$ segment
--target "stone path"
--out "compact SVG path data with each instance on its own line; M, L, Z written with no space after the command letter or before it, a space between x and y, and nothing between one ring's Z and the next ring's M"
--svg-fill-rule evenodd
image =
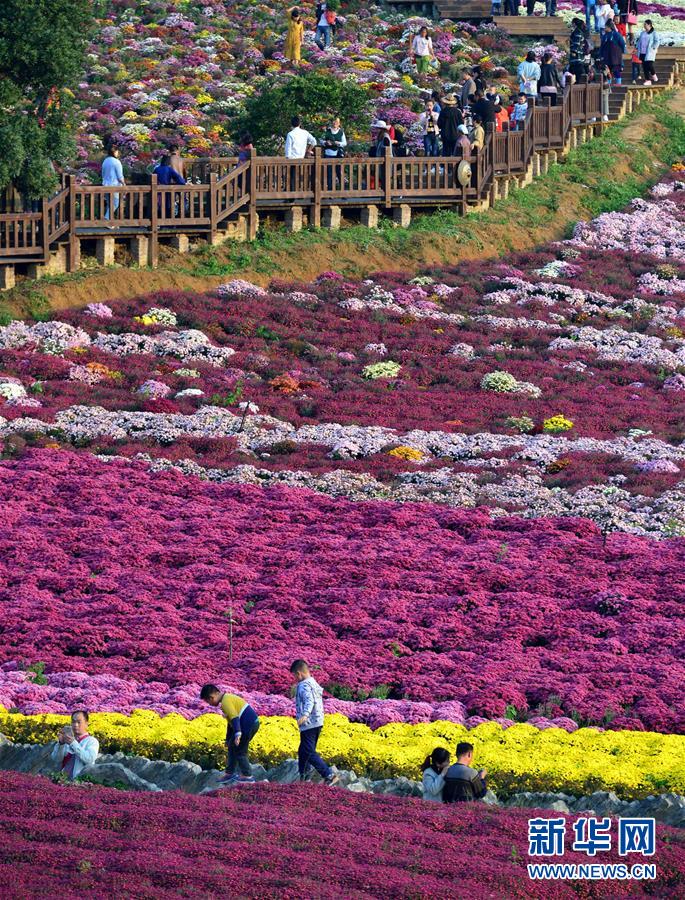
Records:
M212 794L220 790L233 790L234 786L220 785L219 780L223 773L217 770L204 770L197 764L183 760L174 763L118 753L101 755L95 764L84 769L81 777L89 782L127 790L157 792L175 790L201 795ZM652 817L662 824L685 828L685 796L669 793L630 802L621 800L615 793L601 791L579 798L560 793L518 793L501 802L491 790L483 801L494 806L548 809L564 813L590 812L599 816ZM14 744L0 734L0 769L36 775L55 775L56 769L49 756L54 745ZM358 776L353 771L339 771L341 788L353 792L421 798L421 783L402 777L375 780ZM288 759L268 770L259 764L252 767L255 780L281 784L292 784L298 781L297 760ZM314 773L312 781L320 782L319 776Z

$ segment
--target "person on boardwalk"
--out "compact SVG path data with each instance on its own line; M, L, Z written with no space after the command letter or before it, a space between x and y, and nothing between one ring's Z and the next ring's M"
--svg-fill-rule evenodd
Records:
M119 158L119 149L111 144L107 150L107 155L102 164L101 171L101 177L102 185L108 187L125 185L125 181L121 162ZM109 220L112 213L116 213L120 204L120 195L117 193L112 195L112 202L113 210L110 210L110 196L106 194L104 203L105 209L104 218Z
M577 82L587 77L588 71L586 58L590 52L590 46L588 38L588 34L589 28L583 26L583 21L575 17L572 21L572 30L570 35L569 56L569 67L571 74L573 74Z
M623 57L626 48L626 44L624 39L617 29L613 20L609 20L605 26L604 32L602 36L600 49L602 61L610 71L615 84L620 85L622 81Z
M301 117L296 115L292 118L291 122L292 130L286 135L285 148L285 157L289 159L301 159L305 158L308 148L316 146L316 139L307 131L301 127Z
M175 145L169 149L170 167L181 177L185 179L185 165L179 149L178 145Z
M292 62L294 66L299 66L301 61L301 51L304 40L304 25L299 8L295 7L289 10L288 23L288 29L285 42L284 53L285 57Z
M182 185L186 184L185 178L176 171L171 164L171 158L169 154L164 154L156 167L154 168L153 173L157 176L158 184L162 186L169 186L173 184Z
M604 30L607 23L614 18L614 10L612 5L606 0L604 0L598 7L596 13L596 22L599 27L599 31L600 37L604 32Z
M591 33L593 21L595 34L600 32L600 23L598 19L598 12L600 3L596 0L585 0L585 17L586 33Z
M522 93L520 93L514 105L511 117L511 128L515 131L523 130L528 112L528 101L526 95Z
M473 126L471 144L471 150L481 150L484 148L485 140L485 131L484 124L481 117L478 115L474 115L473 120L474 125Z
M450 765L450 752L438 746L426 759L422 765L422 783L423 799L432 802L442 802L442 795L445 779L445 774Z
M391 135L390 126L383 120L378 120L372 124L372 129L375 134L374 151L374 156L381 158L385 156L388 149L390 150L390 155L393 156L393 140Z
M557 69L553 62L551 53L546 52L543 56L543 60L540 67L541 73L539 83L539 92L542 99L549 98L549 102L551 106L556 106L558 92L561 91L561 83Z
M438 157L440 152L439 143L439 136L440 130L438 122L439 118L439 114L435 111L433 100L429 98L426 102L424 113L420 114L419 121L422 133L425 157Z
M84 710L77 710L71 713L71 724L63 728L60 733L56 744L51 753L51 759L60 766L60 772L70 780L78 778L84 768L95 763L99 753L99 741L88 733L89 713Z
M465 158L470 157L472 149L471 142L468 136L468 127L464 124L458 125L458 137L455 151L453 155L461 156Z
M178 174L171 165L171 159L168 154L164 154L161 159L160 163L154 168L153 174L157 176L157 184L162 187L167 187L173 184L182 185L186 184L185 178ZM172 209L176 211L180 210L180 199L179 194L168 192L163 192L165 199L164 209L166 218L171 218L172 214ZM162 193L158 198L158 214L161 215L162 211Z
M486 780L487 772L484 768L476 771L472 766L474 746L467 742L460 742L456 749L457 762L448 768L445 775L442 799L446 803L470 801L483 798L487 792Z
M212 706L221 708L222 713L227 720L226 744L227 748L227 765L225 774L220 781L227 784L236 783L255 783L248 756L249 745L259 729L259 719L253 707L239 695L222 692L215 684L207 683L201 689L200 698ZM240 776L236 773L239 768Z
M443 98L443 106L438 118L438 126L442 139L444 156L453 156L459 137L459 126L463 124L463 117L462 113L457 106L457 100L454 94L450 93Z
M620 0L619 7L621 15L621 20L624 24L626 28L628 42L631 47L635 42L634 30L638 20L638 4L637 0Z
M459 99L462 110L466 108L469 104L469 98L476 93L477 88L471 69L465 69L462 74L462 79L459 84L460 90L460 94Z
M641 77L640 70L641 62L637 48L633 45L631 52L631 80L632 84L637 84Z
M238 163L240 164L246 162L251 158L253 147L253 139L251 133L247 131L245 131L240 134L238 143L237 152Z
M540 67L536 60L535 52L531 50L527 53L526 58L518 67L517 73L519 78L520 86L519 85L520 92L530 97L536 97L538 90L538 83L541 72Z
M508 131L510 126L510 119L508 109L501 102L495 105L495 109L496 131L502 133L500 132Z
M657 34L650 19L646 19L644 23L644 29L641 33L637 41L637 48L639 57L643 64L644 78L644 85L648 86L659 81L655 71L654 64L659 44L659 39Z
M317 752L316 748L324 723L323 690L312 676L305 660L297 659L290 665L290 671L296 682L296 692L295 697L297 724L300 730L300 743L298 751L298 769L301 782L305 781L312 765L327 785L331 786L339 782L339 778Z

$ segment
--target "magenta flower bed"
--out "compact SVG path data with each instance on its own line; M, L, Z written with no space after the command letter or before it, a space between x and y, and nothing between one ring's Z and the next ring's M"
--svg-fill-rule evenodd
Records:
M211 797L190 797L178 793L154 795L124 794L108 788L58 787L41 778L0 772L0 894L8 898L128 896L155 898L202 896L357 898L441 898L454 895L455 884L463 898L578 898L578 884L529 881L526 870L529 811L490 809L479 804L452 808L389 797L369 797L313 786L256 785ZM657 881L624 885L586 882L581 896L589 898L654 895L667 899L682 896L685 855L682 832L659 826L656 849ZM570 850L570 823L563 862L580 864L590 861L586 855ZM615 850L601 854L601 863L622 863Z
M452 512L425 505L353 504L298 490L206 485L178 475L151 475L139 466L121 462L107 463L66 452L32 451L22 461L0 465L6 500L0 511L0 607L3 625L0 661L46 662L50 672L76 670L181 686L216 678L240 688L283 694L289 686L288 662L301 654L319 666L320 681L368 690L388 684L391 697L439 703L444 700L460 700L469 715L504 716L507 706L618 727L685 733L683 642L685 638L685 539L655 542L616 533L604 545L597 527L583 520L492 520L483 512ZM227 613L234 614L234 659L229 662Z
M27 390L40 383L36 409L0 403L0 414L11 419L25 414L50 421L55 412L77 403L107 408L191 413L201 404L227 402L236 409L240 398L258 404L260 411L296 425L325 422L466 432L512 433L507 418L528 414L539 428L544 419L561 412L574 422L574 437L612 437L634 428L648 429L668 441L680 441L682 417L663 381L669 372L649 350L639 351L634 362L603 360L582 344L550 350L551 342L580 327L607 331L617 325L640 340L644 332L668 351L676 351L683 341L675 336L685 328L685 292L658 298L640 289L638 278L655 267L646 260L618 252L589 255L572 266L577 273L550 280L533 274L535 269L551 259L549 251L521 256L518 269L479 262L432 273L447 289L435 311L467 317L462 323L366 309L356 312L337 305L353 294L368 295L369 286L329 280L303 287L311 303L298 304L292 285L274 284L274 292L258 296L246 291L226 297L169 292L114 305L114 316L100 320L83 311L65 313L63 319L90 335L131 333L149 336L191 328L203 331L214 345L235 350L225 367L144 354L118 356L92 346L66 350L61 357L47 354L30 345L1 352L0 374L18 378ZM616 308L639 293L654 307L666 305L675 312L670 333L667 320L650 323L642 312L616 319L592 310L584 313L555 293L555 287L597 291L598 285ZM541 395L495 393L479 388L483 376L500 368L540 389ZM382 272L375 281L400 304L428 302L408 299L420 292L428 297L432 288L407 285L406 276ZM152 305L170 308L178 316L178 327L146 326L133 321ZM389 359L402 365L397 377L374 380L362 377L364 366ZM91 362L119 374L92 383L83 369ZM511 287L530 282L540 293L521 305ZM166 397L139 390L148 380L168 387ZM461 357L449 351L457 344L469 344L475 358ZM493 320L524 319L517 328L493 324ZM175 396L186 389L202 390L202 396ZM196 379L183 374L190 365L200 373ZM385 346L385 356L372 348ZM584 370L568 368L583 363Z

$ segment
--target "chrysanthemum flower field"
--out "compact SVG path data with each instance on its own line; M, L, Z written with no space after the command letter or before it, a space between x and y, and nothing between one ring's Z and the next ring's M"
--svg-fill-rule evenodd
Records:
M309 284L228 282L207 295L168 292L0 325L0 731L16 742L47 743L73 707L88 706L103 749L221 766L224 725L198 701L199 685L210 679L248 695L264 722L254 743L254 760L272 766L297 753L288 664L304 655L327 692L322 750L335 765L378 777L419 777L419 764L432 747L470 739L500 797L527 790L585 795L604 788L627 800L685 790L685 480L685 184L675 172L629 209L578 225L571 239L502 261L482 261L412 273L384 272L355 283L330 270ZM248 818L253 841L300 848L302 866L347 853L328 817L372 835L346 871L331 870L330 890L403 897L417 872L424 896L437 896L449 879L465 879L469 896L567 896L566 886L533 891L520 867L523 813L479 807L464 813L414 803L265 788L224 798L176 799L173 825L159 796L150 803L93 788L61 789L3 774L3 833L0 875L14 897L38 859L46 885L72 870L72 888L114 893L137 870L150 897L174 891L185 874L198 814L208 837L200 852L216 860L213 842L229 841L233 851L210 878L235 878L243 852L234 813ZM660 830L658 896L676 896L683 880L679 833ZM177 855L163 876L146 853L123 864L118 850L139 834L156 834ZM251 871L256 893L287 895L295 876L271 858ZM73 839L64 855L54 804L74 805L83 835L112 827L112 840ZM463 868L475 856L488 868L491 892L479 893L480 870ZM401 831L412 852L398 859L393 848Z
M79 155L83 176L95 175L105 139L111 139L121 149L124 160L137 168L155 158L169 142L180 143L187 155L230 155L238 137L235 122L250 97L283 84L298 72L284 56L288 7L246 0L192 0L108 0L98 6L99 26L89 48L88 65L74 97L87 125L79 135ZM339 18L333 47L323 54L314 43L315 18L313 5L301 5L306 27L301 72L326 72L363 86L369 97L369 121L380 116L410 129L410 146L421 145L416 110L421 108L420 90L411 76L416 73L407 52L410 32L424 23L434 28L434 23L376 4L347 3ZM478 63L504 86L517 65L516 52L506 33L487 23L480 29L468 23L443 22L435 31L434 48L447 82L457 80L462 66ZM352 142L368 141L368 134L348 134Z
M164 898L171 896L217 897L226 894L265 897L434 897L458 895L471 898L577 898L576 887L562 883L527 882L525 875L527 812L523 810L494 811L474 806L459 809L394 798L365 797L308 786L250 786L209 798L184 797L176 794L136 795L113 790L60 787L21 775L0 772L0 790L5 801L0 811L0 827L5 835L0 856L0 888L8 899L43 895L58 888L65 895ZM658 879L650 885L658 897L678 898L682 866L680 834L665 827L659 834L656 852L660 863ZM589 883L584 897L606 896L607 885ZM616 885L612 897L636 896L630 885ZM565 860L582 864L585 855L572 851L569 842ZM606 862L621 862L615 851L603 855Z

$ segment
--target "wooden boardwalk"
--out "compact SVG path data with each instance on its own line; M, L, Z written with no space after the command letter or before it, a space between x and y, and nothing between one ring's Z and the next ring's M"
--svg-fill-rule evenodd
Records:
M115 188L79 185L71 175L53 197L42 201L40 211L0 213L0 290L14 287L16 267L23 266L30 277L79 270L83 244L94 244L100 265L113 264L116 242L127 241L133 265L156 267L160 242L168 242L182 253L198 237L215 244L231 238L248 241L256 236L260 215L284 217L290 230L299 230L305 221L310 225L338 228L343 213L373 228L382 214L392 215L397 225L408 225L413 210L447 207L462 213L487 206L506 196L512 183L525 184L546 168L551 154L560 154L602 129L601 84L567 87L559 106L531 106L522 131L487 134L484 148L464 160L460 157L323 158L318 147L313 157L300 160L255 156L240 165L237 159L187 160L188 185L159 186L154 175L148 185ZM640 89L641 96L651 97L654 89ZM632 90L623 102L627 106Z

